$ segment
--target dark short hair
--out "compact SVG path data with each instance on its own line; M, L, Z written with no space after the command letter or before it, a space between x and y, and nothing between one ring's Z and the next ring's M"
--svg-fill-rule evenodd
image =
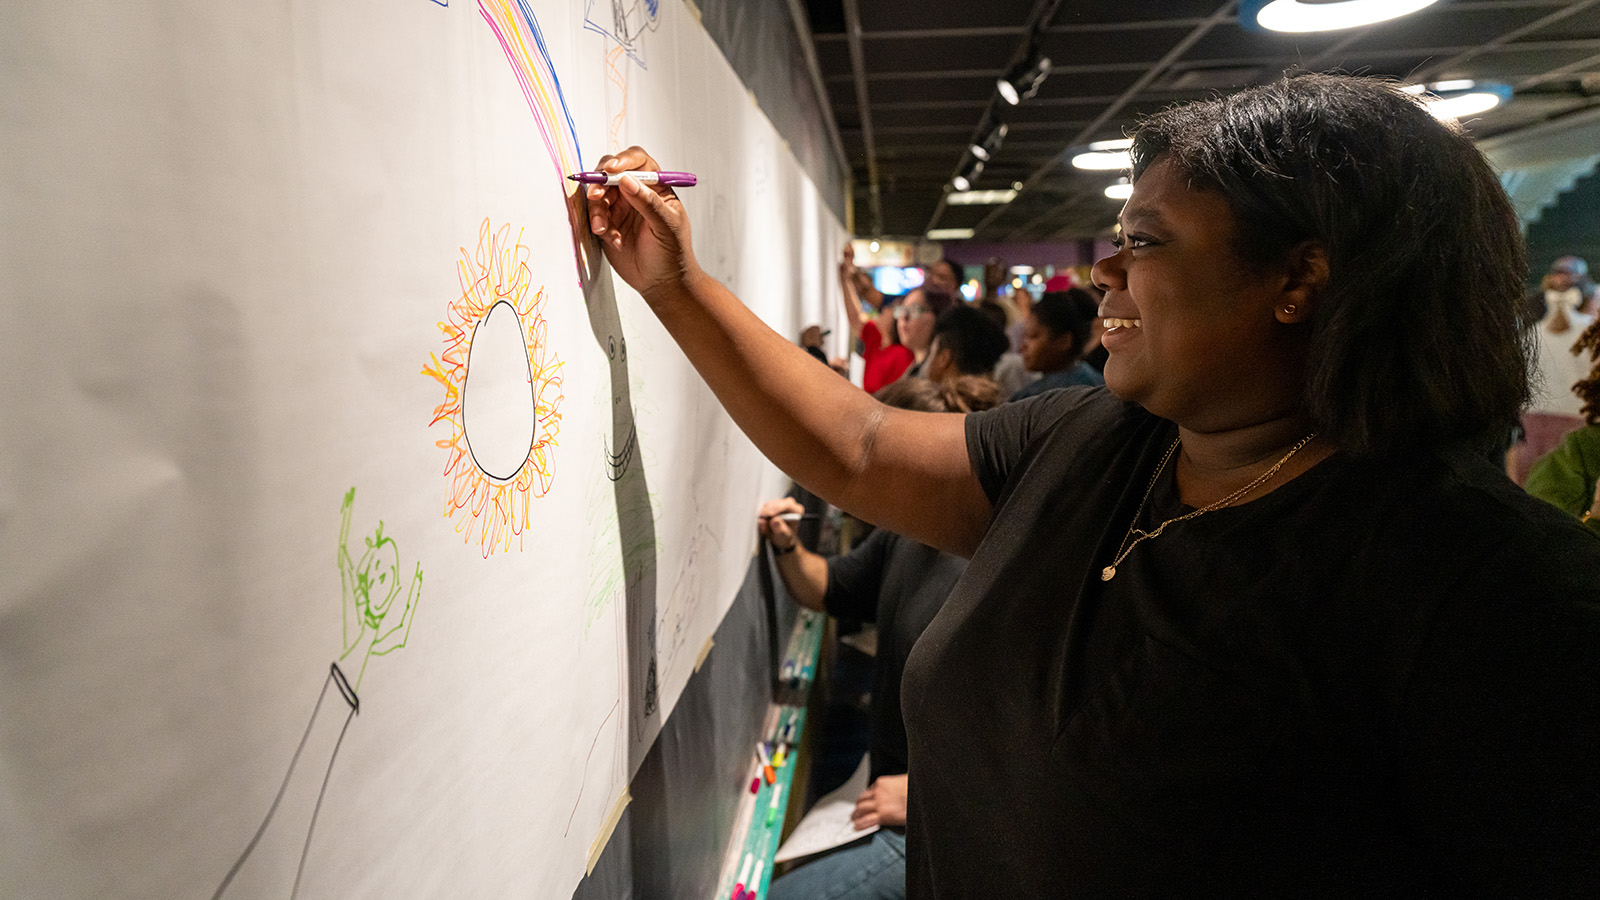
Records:
M1072 339L1072 353L1075 358L1081 355L1091 335L1093 321L1097 314L1098 303L1082 288L1073 287L1063 291L1045 292L1032 306L1030 313L1045 329L1056 335L1070 335Z
M895 408L926 412L975 412L998 406L1002 399L998 385L990 377L963 375L937 382L921 377L903 377L882 388L874 396L880 401Z
M1004 331L1008 323L1006 309L998 302L991 298L984 298L971 305L989 318Z
M1512 429L1527 398L1530 349L1522 323L1525 252L1517 217L1489 164L1459 128L1441 122L1395 84L1376 79L1310 74L1157 113L1136 126L1132 150L1134 182L1158 159L1169 159L1190 177L1192 187L1219 192L1235 215L1236 251L1247 264L1273 265L1303 241L1318 241L1328 254L1330 277L1313 310L1304 384L1305 407L1322 432L1356 455L1496 437Z
M924 302L936 315L940 315L957 306L958 302L956 295L925 284L916 289L922 291Z
M952 361L957 371L969 375L985 375L991 373L1002 355L1009 349L1010 343L1004 331L987 316L973 307L962 305L950 309L939 316L935 323L932 336L941 351L948 350L952 352Z

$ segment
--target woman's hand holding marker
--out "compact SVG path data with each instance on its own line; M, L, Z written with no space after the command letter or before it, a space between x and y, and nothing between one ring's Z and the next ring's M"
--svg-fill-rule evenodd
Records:
M614 270L652 304L669 290L704 277L692 254L689 221L673 188L659 183L648 186L626 176L615 186L588 183L583 190L588 204L590 230L599 238L607 258ZM619 153L602 157L595 170L610 174L659 171L659 164L637 145Z

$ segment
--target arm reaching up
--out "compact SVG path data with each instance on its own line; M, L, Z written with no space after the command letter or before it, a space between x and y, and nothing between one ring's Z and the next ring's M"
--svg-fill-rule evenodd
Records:
M693 257L688 218L672 189L624 178L619 186L588 186L589 222L614 270L640 293L739 426L768 458L813 492L857 516L927 544L961 555L972 554L993 511L968 461L962 415L922 413L888 408L815 363L805 351L770 329L723 286L702 271ZM637 147L601 159L598 169L612 173L657 169L655 161Z

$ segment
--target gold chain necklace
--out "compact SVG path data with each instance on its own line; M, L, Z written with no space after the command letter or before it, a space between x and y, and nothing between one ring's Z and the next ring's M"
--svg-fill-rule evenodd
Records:
M1143 510L1161 474L1179 447L1182 439L1176 439L1158 466L1136 511L1128 533L1125 537L1113 562L1102 570L1101 577L1103 581L1109 581L1116 575L1117 567L1140 542L1160 536L1168 526L1178 523L1227 506L1249 493L1267 481L1300 450L1317 436L1315 431L1298 442L1269 469L1244 487L1222 499L1206 506L1163 522L1153 530L1147 532L1136 527Z

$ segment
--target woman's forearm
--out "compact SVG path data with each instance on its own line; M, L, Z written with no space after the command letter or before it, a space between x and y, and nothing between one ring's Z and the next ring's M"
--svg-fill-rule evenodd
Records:
M776 556L777 566L786 587L793 598L802 606L819 612L825 611L824 600L827 588L828 564L825 558L797 544L793 550Z
M617 186L591 185L586 191L591 231L597 235L615 272L638 290L733 419L765 455L806 488L844 510L928 545L970 555L987 526L992 509L967 460L963 417L889 409L838 376L804 350L770 329L728 290L701 271L690 248L689 222L671 188L646 186L625 176ZM600 170L615 173L660 168L641 148L631 148L618 156L601 158Z

